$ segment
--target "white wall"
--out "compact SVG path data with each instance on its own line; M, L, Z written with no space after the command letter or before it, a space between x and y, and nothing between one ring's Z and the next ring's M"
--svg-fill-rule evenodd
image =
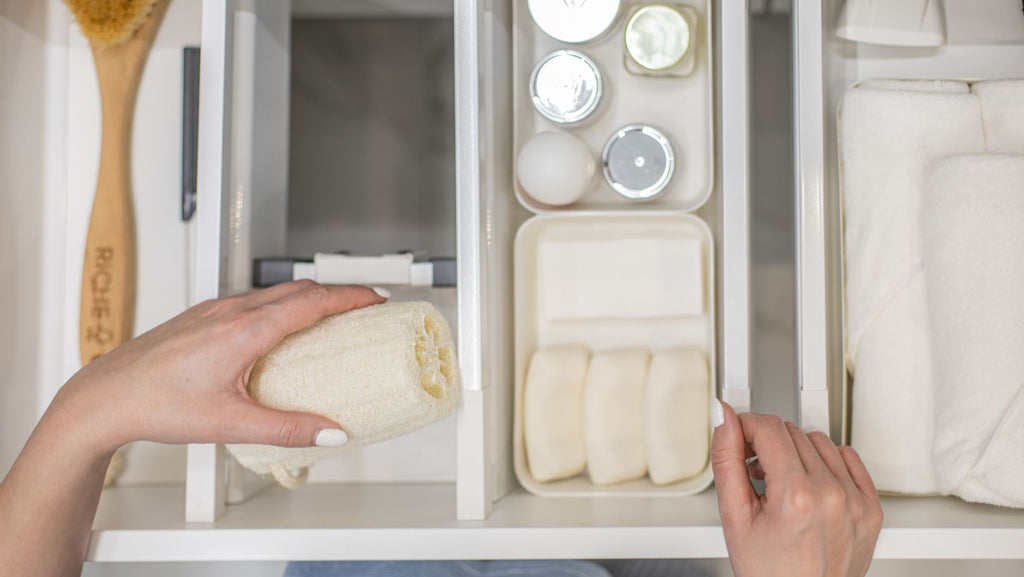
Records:
M188 299L191 226L180 221L182 98L182 48L200 43L201 21L201 0L173 0L149 55L140 85L132 134L132 181L137 253L137 286L135 335L146 331L186 309ZM66 208L63 291L63 318L61 351L62 381L79 369L78 327L82 257L97 175L100 137L99 95L91 51L75 25L68 23L65 32L68 38L66 150L67 165ZM130 448L123 483L184 482L186 448L138 442Z
M91 54L61 0L0 0L0 248L0 266L9 281L0 284L0 472L6 473L36 420L64 381L79 369L78 318L82 254L98 169L99 131L99 97ZM133 180L138 252L138 293L135 330L138 334L182 311L187 302L189 227L179 221L181 146L181 47L199 44L201 0L173 1L151 54L140 88L133 138ZM184 448L144 445L134 452L124 479L130 482L163 482L184 479Z
M52 143L63 114L48 114L54 108L48 89L61 81L52 75L60 70L61 49L46 42L52 24L53 1L25 2L17 0L0 0L0 265L5 281L0 284L0 471L6 473L48 399L43 399L38 384L56 379L59 361L52 348L55 338L53 326L60 317L59 295L54 294L55 283L49 281L61 265L53 256L60 239L42 226L45 219L61 219L60 194L63 172L60 168L60 149Z

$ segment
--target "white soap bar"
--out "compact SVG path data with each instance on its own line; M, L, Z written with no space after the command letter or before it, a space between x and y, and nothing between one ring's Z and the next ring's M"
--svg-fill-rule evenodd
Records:
M694 239L627 239L610 241L544 242L539 247L538 283L542 317L552 320L591 319L628 319L697 316L704 314L704 271L701 241Z
M696 348L679 348L657 353L652 359L647 380L645 420L645 435L648 467L651 480L659 486L694 477L706 468L709 451L709 368L705 355Z
M524 386L523 417L527 461L533 478L540 483L570 477L582 472L586 465L582 427L583 390L590 357L589 350L579 345L538 350L532 357Z
M595 485L607 485L626 481L645 476L647 469L644 438L644 394L650 357L648 351L637 349L604 352L593 356L587 373L583 405L583 427L589 476Z

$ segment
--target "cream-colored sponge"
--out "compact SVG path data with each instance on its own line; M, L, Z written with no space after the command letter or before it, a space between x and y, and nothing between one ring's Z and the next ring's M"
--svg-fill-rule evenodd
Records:
M338 422L350 438L346 446L339 448L288 448L248 444L228 445L228 449L242 465L259 474L271 473L283 486L294 487L301 483L305 467L336 455L350 448L401 436L449 416L456 407L459 375L451 332L443 316L428 302L382 304L326 318L286 338L257 362L250 377L248 389L250 396L261 404L275 409L316 413Z
M523 407L526 453L531 475L536 481L545 482L570 477L582 472L586 464L582 426L583 390L590 358L589 350L581 346L567 346L537 350L533 356L525 379Z
M678 348L654 354L647 379L645 432L648 467L651 480L659 486L694 477L706 468L709 450L709 370L707 360L702 352L693 348Z
M645 391L650 355L646 350L630 349L601 353L593 356L588 370L584 394L583 427L589 476L595 485L607 485L643 477L647 469L644 438L644 417Z

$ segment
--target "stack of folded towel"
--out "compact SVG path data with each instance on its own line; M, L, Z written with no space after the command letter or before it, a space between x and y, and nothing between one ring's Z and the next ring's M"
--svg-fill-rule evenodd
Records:
M916 494L954 494L969 500L1024 508L1024 483L1016 482L1024 471L1024 373L1024 300L1017 290L1024 282L1024 188L1024 81L989 81L971 85L952 81L867 81L850 90L843 101L840 120L845 235L847 368L853 377L851 444L858 449L882 491Z

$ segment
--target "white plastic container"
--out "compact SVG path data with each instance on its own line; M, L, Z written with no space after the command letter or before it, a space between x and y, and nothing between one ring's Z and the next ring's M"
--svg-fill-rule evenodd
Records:
M589 119L583 126L571 127L572 132L588 143L595 156L599 157L609 137L624 126L640 124L653 126L665 133L675 148L676 170L672 180L657 198L641 203L622 197L603 181L573 206L573 210L610 210L633 211L668 210L691 212L700 208L710 197L714 184L714 127L711 5L705 0L688 0L677 5L694 18L690 24L691 44L684 61L694 60L693 72L685 76L654 76L630 70L627 65L631 60L625 49L624 30L626 17L619 17L610 29L595 41L580 45L559 42L542 31L532 19L525 0L516 0L513 5L513 155L515 160L520 149L533 135L557 126L535 110L530 97L530 80L534 65L553 51L569 48L579 51L597 63L603 74L603 102L600 116ZM565 210L533 199L517 183L515 193L522 205L536 213Z
M711 231L702 220L692 215L647 213L591 212L537 216L526 222L518 232L514 247L515 399L513 442L515 471L520 484L531 493L544 496L584 497L617 496L643 497L692 495L704 490L712 481L710 463L695 477L671 485L655 486L648 477L615 485L597 487L584 475L547 483L539 483L531 477L525 456L522 413L523 388L529 361L538 348L566 345L584 345L594 353L629 348L643 348L653 353L678 347L696 347L706 355L710 367L709 394L715 396L716 371L715 284L714 248ZM537 274L542 268L539 256L545 247L558 243L593 243L597 246L619 241L629 243L695 241L701 244L702 288L698 310L668 302L664 317L657 314L662 311L637 309L626 318L609 318L607 309L595 318L553 310L544 297L545 280ZM598 285L593 289L599 298L615 289ZM632 275L626 282L639 286L646 280ZM621 272L609 269L609 276ZM657 278L646 278L647 282L656 282Z

